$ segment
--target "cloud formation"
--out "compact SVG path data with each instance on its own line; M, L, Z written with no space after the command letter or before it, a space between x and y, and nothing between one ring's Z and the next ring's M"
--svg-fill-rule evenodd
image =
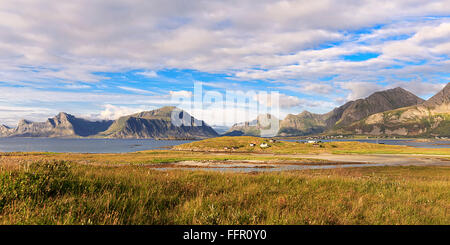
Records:
M448 23L439 23L443 20L420 20L428 16L449 14L449 1L393 1L388 4L377 1L329 1L325 0L311 1L170 1L123 1L115 0L66 2L62 1L7 1L0 6L1 29L0 46L0 56L11 61L5 70L3 80L29 79L42 81L49 78L91 82L101 80L91 72L127 69L145 69L142 75L156 77L155 69L170 67L194 69L205 71L228 71L237 69L240 76L247 78L273 78L288 75L297 67L302 71L306 69L313 73L325 69L365 68L366 64L350 64L334 61L336 55L367 50L375 50L384 52L376 63L390 62L394 59L410 59L431 57L435 54L448 53ZM315 50L319 45L329 42L345 42L357 38L351 31L371 26L401 21L416 15L421 23L416 29L407 24L386 27L390 32L373 33L365 36L373 45L359 45L355 42L341 47ZM379 44L375 40L381 36L397 35L402 32L415 35L408 39ZM264 73L253 70L254 66L270 69ZM410 28L410 32L401 28Z
M194 1L130 0L69 1L47 0L4 0L0 6L0 106L21 108L35 100L49 113L59 109L50 103L57 101L64 103L85 102L90 104L72 108L82 113L98 113L106 103L115 106L143 103L148 106L166 103L171 94L189 95L193 79L202 80L193 76L175 76L167 71L178 70L206 74L204 83L211 87L226 89L244 84L260 90L272 87L283 89L282 107L294 109L307 105L325 111L339 102L361 98L377 90L401 86L421 96L428 96L436 92L449 81L450 31L450 0L413 1L407 0L385 1L374 0L358 1L301 0L297 1L282 0L226 1L204 0ZM153 87L161 88L159 96L148 89L149 80L154 81ZM8 116L2 116L1 120L12 121ZM37 106L28 106L30 114ZM126 76L130 71L133 75L132 79Z

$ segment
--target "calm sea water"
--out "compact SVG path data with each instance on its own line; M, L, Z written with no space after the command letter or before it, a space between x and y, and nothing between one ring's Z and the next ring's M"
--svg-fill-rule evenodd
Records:
M141 139L71 139L49 138L0 138L0 152L66 152L89 153L114 153L131 152L155 149L166 149L176 145L192 142L192 140L163 140ZM390 145L406 145L415 147L436 148L450 148L450 141L417 142L410 140L379 140L378 143L382 143ZM363 140L322 140L323 142L336 141L355 141L372 143L376 143L376 140L365 139ZM285 140L288 141L300 141L298 140Z
M344 141L354 141L370 143L376 143L390 145L403 145L422 148L449 148L450 146L450 141L436 140L431 141L433 142L423 142L415 141L414 139L408 140L410 139L385 139L383 140L379 139L378 141L375 139L334 139L330 140L320 140L323 142ZM308 140L284 140L287 141L293 142L300 141L306 142Z
M141 139L71 139L49 138L0 138L0 152L65 152L88 153L114 153L131 152L155 149L166 149L172 146L192 142L188 140L163 140Z

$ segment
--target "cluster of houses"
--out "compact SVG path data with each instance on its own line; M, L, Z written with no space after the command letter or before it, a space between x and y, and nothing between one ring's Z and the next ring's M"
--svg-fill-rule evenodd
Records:
M268 145L267 142L264 142L259 145L261 148L265 148L270 147L269 143ZM274 143L277 141L274 139L270 139L269 141L270 143ZM249 145L250 147L254 147L257 145L254 143L250 143Z
M263 143L259 144L259 147L263 148L267 148L271 146L266 142L261 142ZM234 147L224 147L224 150L236 150L240 147L232 146ZM255 147L258 145L255 143L249 143L249 146L251 147ZM274 143L278 141L274 139L270 139L269 142L270 143Z

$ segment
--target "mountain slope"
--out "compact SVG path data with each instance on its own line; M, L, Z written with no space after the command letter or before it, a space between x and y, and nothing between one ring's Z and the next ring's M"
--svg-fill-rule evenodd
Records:
M44 122L32 122L24 119L19 122L17 128L9 128L5 126L0 126L0 137L73 137L94 135L107 129L112 123L112 121L90 121L73 116L66 113L62 112L52 118L50 118Z
M297 115L288 115L285 119L281 121L279 135L282 136L295 136L321 133L327 131L333 132L337 129L344 127L375 113L418 104L423 103L422 99L407 91L398 87L397 88L376 92L366 98L348 102L345 104L325 114L315 114L305 111Z
M337 130L345 127L370 115L381 112L404 107L419 104L425 101L412 93L401 88L397 88L376 92L366 98L348 102L342 106L338 107L327 113L323 114L316 114L305 111L297 115L291 114L287 115L285 119L281 120L279 126L278 136L300 136L313 134L317 134L325 132L333 133ZM261 132L261 126L258 119L248 122L236 124L228 131L223 135L227 136L260 136Z
M114 121L114 123L105 131L98 134L98 136L112 138L147 138L170 139L204 138L219 136L212 128L202 121L200 121L192 117L187 113L175 107L164 107L159 109L151 111L146 111L122 117ZM172 119L172 112L178 113L179 118L185 118L182 125L175 125Z
M278 135L281 136L299 136L311 134L315 134L323 132L326 128L325 116L320 114L314 114L307 111L304 111L298 115L288 114L285 119L281 121L280 125L280 129Z
M342 132L357 134L382 135L421 136L450 136L450 82L442 90L425 102L419 105L400 108L372 115L345 128L344 127Z
M237 123L232 126L227 132L222 135L225 136L261 136L262 131L260 130L267 130L269 129L271 125L270 121L278 121L279 123L279 119L270 114L261 114L254 120L249 122Z
M376 92L366 98L357 100L350 102L345 105L341 115L337 117L333 115L329 118L340 118L332 126L333 121L329 119L328 125L334 128L338 128L343 127L349 125L354 122L358 121L370 115L381 112L414 105L420 104L425 101L408 91L402 88L398 87L397 88Z
M11 128L5 125L0 125L0 138L2 135L6 135L5 136L10 134L12 130Z

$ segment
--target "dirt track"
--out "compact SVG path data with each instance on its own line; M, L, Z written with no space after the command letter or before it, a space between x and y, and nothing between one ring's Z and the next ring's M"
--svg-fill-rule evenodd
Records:
M391 166L402 165L416 165L425 166L435 165L446 166L450 166L450 159L445 159L445 157L450 157L450 156L446 155L441 156L431 155L412 155L392 154L356 155L357 154L349 155L325 154L320 154L318 155L301 155L302 158L306 158L319 159L331 161L353 163L353 162L364 163L383 164Z
M321 154L317 155L277 155L284 157L288 156L294 158L288 161L276 160L267 161L253 160L239 160L217 161L182 161L160 166L162 169L185 168L183 169L201 170L232 171L247 172L282 171L312 169L347 168L356 167L391 166L450 166L450 160L443 158L448 156L414 155L344 155ZM327 160L326 161L317 163L305 161L306 158L313 159Z

